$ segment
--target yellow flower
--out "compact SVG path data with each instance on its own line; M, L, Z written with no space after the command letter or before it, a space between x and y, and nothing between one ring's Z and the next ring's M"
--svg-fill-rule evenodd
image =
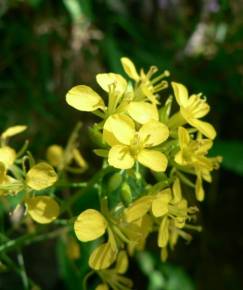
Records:
M114 88L114 90L116 94L120 96L123 95L127 88L127 82L121 75L113 73L101 73L96 75L96 80L97 82L103 90L109 93L112 89L112 85Z
M184 228L186 220L188 216L188 212L187 201L181 197L179 201L178 196L178 192L175 191L177 186L175 183L180 181L177 179L174 184L172 193L170 189L163 190L162 192L158 193L152 204L152 212L155 217L160 218L162 217L160 224L158 236L158 247L165 247L169 240L169 231L170 219L173 219L175 227L180 228ZM173 196L172 194L173 191Z
M0 195L12 194L16 194L23 189L23 185L22 182L17 180L8 174L8 171L15 171L14 166L13 167L15 161L17 157L17 154L15 150L9 146L7 146L8 141L8 137L9 138L20 133L24 131L27 127L23 125L15 125L17 126L10 127L5 130L0 136L1 145L0 150L0 187L1 187L0 191ZM16 176L15 174L12 175Z
M44 162L40 162L32 167L27 173L26 176L26 184L31 188L35 190L42 190L51 186L57 181L57 175L55 171L48 163Z
M125 215L127 222L134 222L146 216L150 210L154 218L159 219L158 246L161 247L166 247L170 237L170 228L171 220L173 220L173 224L176 228L180 229L184 227L189 213L193 213L198 209L191 207L188 208L186 200L182 196L181 191L180 182L178 178L176 178L173 184L172 189L168 188L164 189L156 194L144 196L138 199L128 207L125 211ZM152 227L150 222L149 228Z
M146 240L151 231L152 231L153 223L152 217L148 214L144 214L143 216L133 221L131 224L136 225L137 225L139 230L140 234L138 239L135 239L128 244L128 251L130 255L134 255L132 254L137 250L139 251L144 250L146 242Z
M105 217L101 213L96 210L92 209L88 209L81 213L76 220L74 224L74 230L77 237L80 241L85 242L91 241L95 240L104 235L107 230L108 234L108 242L102 244L97 247L92 253L89 259L89 264L92 269L98 270L107 268L115 261L118 251L115 239L112 231L109 227L108 223Z
M149 100L154 104L158 103L157 96L156 94L162 90L168 87L168 85L167 81L161 80L165 77L168 77L170 72L166 71L153 79L152 78L153 75L158 71L157 67L153 66L152 65L147 73L145 73L142 68L140 72L141 73L138 73L135 66L132 61L128 58L126 57L122 57L121 60L122 65L124 70L128 76L136 82L136 85L134 91L134 99L135 101L139 101L143 100L147 98Z
M119 252L117 256L117 260L115 266L109 269L101 270L97 271L97 273L100 277L102 281L102 284L99 284L96 288L96 290L120 289L128 290L131 289L131 288L133 284L131 280L127 278L122 275L123 274L127 271L128 265L128 258L126 252L123 250Z
M10 194L10 195L14 194L14 195L21 191L23 188L23 183L12 177L7 174L7 170L4 163L0 161L0 196Z
M92 209L88 209L81 213L76 220L74 224L74 230L76 235L79 240L83 242L87 242L95 240L103 236L106 232L108 237L108 241L97 246L91 254L89 258L89 265L92 269L97 270L107 269L116 259L119 266L119 274L122 270L126 266L127 262L122 258L118 254L119 250L124 248L126 243L129 245L138 242L141 236L141 231L140 227L134 224L129 224L125 222L122 218L114 217L108 212L107 212L107 216L105 216L96 210ZM109 210L107 208L105 211Z
M129 87L126 80L122 76L118 74L110 73L103 73L101 74L97 74L96 79L98 83L102 88L104 90L109 93L108 104L108 115L115 113L127 112L134 120L141 124L145 123L152 119L157 120L159 119L158 112L156 105L152 104L148 102L144 101L144 98L140 98L134 94L134 90L131 86Z
M97 270L105 269L109 267L116 259L117 255L117 252L113 249L112 245L109 241L100 245L92 252L90 257L89 258L89 265L92 269Z
M205 102L207 101L201 97L201 94L193 95L189 97L187 88L183 85L179 83L172 82L172 86L177 102L180 107L180 114L185 121L189 123L193 127L194 127L200 132L207 137L211 139L214 139L216 135L216 132L214 128L210 123L200 120L199 119L207 115L210 109L209 105ZM180 116L174 114L174 119L176 115L177 119ZM180 124L183 125L183 123Z
M57 203L54 199L48 196L35 196L37 197L28 198L25 203L26 203L28 215L29 214L33 220L39 223L44 224L50 223L55 220L58 216L60 211L59 205Z
M102 98L102 97L89 87L84 85L75 86L67 93L66 98L67 103L71 106L78 110L83 111L93 112L99 109L105 112L105 115L99 115L103 117L106 117L114 113L118 110L124 110L128 102L124 97L127 87L127 82L121 75L113 73L104 73L100 74L97 74L96 79L101 88L108 93L108 106L106 107Z
M19 182L14 178L8 175L8 171L14 163L17 155L15 150L8 146L4 146L0 148L0 187L1 187L0 191L0 195L13 194L17 194L23 187L21 182Z
M123 114L116 114L109 117L105 123L104 126L103 136L105 141L111 146L108 156L108 163L116 168L125 169L132 168L136 160L145 166L155 171L161 172L166 170L167 164L167 159L164 154L156 150L151 149L151 148L160 144L166 140L169 136L169 130L165 125L157 121L151 121L145 124L137 131L135 129L135 124L131 118Z
M204 192L202 184L202 179L206 180L207 182L211 182L211 178L210 173L213 169L217 169L221 160L221 157L210 158L206 157L209 150L213 144L212 140L208 139L200 139L192 140L187 130L183 127L179 127L178 131L178 135L180 148L179 152L175 156L175 162L182 166L186 166L193 169L197 177L196 184L196 196L199 201L202 201L204 198Z

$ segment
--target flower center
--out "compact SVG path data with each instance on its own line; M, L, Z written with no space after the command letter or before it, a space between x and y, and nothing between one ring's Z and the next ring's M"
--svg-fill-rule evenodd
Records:
M135 157L135 155L136 157L143 148L143 145L139 137L139 135L137 132L132 140L131 140L129 148L131 155Z

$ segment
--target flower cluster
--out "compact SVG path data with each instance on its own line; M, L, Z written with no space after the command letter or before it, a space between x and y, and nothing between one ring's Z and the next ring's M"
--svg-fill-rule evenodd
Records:
M79 176L72 180L72 174L81 174L89 167L78 148L81 124L79 122L72 132L65 148L57 144L50 145L46 153L46 160L36 161L29 151L27 140L19 151L10 146L12 137L25 131L27 126L19 125L8 128L0 136L0 199L4 201L16 197L18 201L17 209L22 209L18 224L26 224L27 236L19 240L24 241L32 230L38 234L38 228L35 223L46 224L55 223L49 228L63 227L49 234L48 229L40 236L52 237L59 233L67 245L67 258L80 259L80 244L77 239L82 242L93 242L88 264L92 270L87 277L95 272L100 280L94 286L98 290L128 290L133 288L133 282L125 276L129 265L129 259L139 251L145 250L149 237L156 237L156 244L159 249L162 261L166 260L180 237L188 241L192 238L191 231L201 231L201 226L197 225L198 203L204 200L205 194L203 181L212 182L212 170L219 168L221 157L209 157L208 152L213 145L216 132L213 125L201 119L208 114L210 107L202 93L189 95L187 88L182 83L168 82L169 72L157 73L158 69L153 65L147 72L142 69L138 71L130 59L123 57L121 63L127 78L115 73L103 73L97 75L96 80L101 89L100 95L89 87L84 85L75 86L66 95L66 102L75 109L92 113L100 119L89 128L91 139L96 145L94 153L103 159L103 165L90 180L80 183ZM75 215L74 206L80 196L92 192L97 194L99 203ZM72 188L79 188L73 194ZM14 206L9 211L15 212ZM20 228L17 233L23 233ZM17 243L11 241L12 246ZM4 248L9 246L8 241Z
M219 167L221 157L208 157L208 152L212 145L217 133L211 124L200 119L208 114L210 108L205 97L201 93L189 95L188 90L183 84L166 80L169 75L168 70L157 75L157 68L152 66L146 73L142 68L139 73L130 59L123 57L121 61L123 68L129 79L114 73L97 74L96 79L98 84L105 93L104 98L88 86L82 85L76 86L69 91L66 96L67 103L74 108L81 111L91 112L102 119L91 128L102 147L93 150L96 154L104 159L104 168L110 167L115 169L105 178L109 178L108 186L104 187L100 182L98 191L100 202L100 210L94 209L88 209L79 214L74 223L74 230L78 239L83 242L95 240L99 241L89 259L89 266L99 274L101 282L96 289L120 289L124 290L133 288L131 280L123 276L128 266L128 256L132 256L136 251L144 249L150 233L157 232L157 244L161 251L161 259L166 261L168 254L168 248L173 249L179 237L190 240L191 236L187 231L194 230L200 230L200 226L195 225L198 208L194 205L189 205L188 197L191 193L195 193L195 200L202 201L204 197L203 181L212 182L211 172Z
M59 205L51 196L45 195L37 195L44 190L52 186L57 180L57 175L53 167L46 162L35 163L35 162L32 156L28 151L26 154L27 142L19 152L16 152L13 148L9 146L9 138L26 130L26 126L18 125L19 126L10 127L1 134L0 140L1 144L0 151L0 196L12 195L16 195L22 192L24 193L22 200L28 214L34 221L44 224L49 223L56 219L59 214Z
M26 141L22 148L18 152L13 148L9 146L10 138L26 130L26 126L20 125L14 126L7 129L0 135L0 197L22 196L17 207L24 206L24 216L29 217L36 222L42 224L48 224L56 220L60 213L60 208L59 204L56 200L53 190L60 176L63 176L65 171L77 172L78 173L82 172L87 168L87 164L77 148L77 130L81 126L78 123L78 127L73 133L65 149L58 145L53 145L48 148L47 153L47 158L48 162L44 161L36 162L31 154L28 150L28 142ZM71 166L72 159L79 165L75 167Z

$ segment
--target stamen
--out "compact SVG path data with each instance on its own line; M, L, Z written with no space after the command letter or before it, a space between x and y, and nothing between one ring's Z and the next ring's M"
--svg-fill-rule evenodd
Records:
M168 87L168 82L166 81L162 81L162 82L156 85L156 87L155 85L153 89L154 93L157 92L158 92Z
M155 66L151 66L149 70L146 75L146 76L149 80L152 76L154 74L158 71L158 68Z
M152 80L151 81L152 84L154 84L162 79L166 77L169 77L170 76L170 72L167 70L164 71L164 72L157 77Z

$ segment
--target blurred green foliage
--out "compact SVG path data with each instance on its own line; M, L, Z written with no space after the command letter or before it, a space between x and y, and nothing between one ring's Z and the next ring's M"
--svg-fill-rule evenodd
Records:
M140 282L140 289L158 290L225 289L242 289L241 268L243 237L237 224L242 200L240 175L243 176L243 129L242 125L243 99L243 28L242 21L243 5L241 1L219 0L186 1L174 0L65 0L59 1L37 0L1 0L0 5L0 128L2 129L14 124L26 124L30 127L25 135L30 139L32 150L42 159L44 155L46 147L53 143L64 144L74 125L79 119L85 120L83 130L87 130L90 121L86 115L74 111L65 104L65 93L73 85L83 83L94 86L96 73L110 70L122 73L119 57L128 55L139 67L154 64L163 69L169 69L174 80L185 83L193 92L203 92L212 106L211 121L216 127L219 134L212 153L224 156L223 169L213 185L208 189L209 193L207 201L202 207L201 222L206 230L188 247L179 247L171 259L171 264L159 265L156 256L147 253L135 262L141 266L139 272L131 272L136 277L144 277ZM32 268L36 257L27 260L27 268L46 289L81 289L80 278L87 270L85 263L70 265L65 255L65 244L60 240L57 249L57 269L43 282L43 276L35 274L44 266L41 261L38 269ZM95 167L97 162L88 149L89 141L83 138L81 144L85 156ZM5 286L13 277L4 274L0 279L0 289L11 289ZM157 266L153 273L144 268L150 263ZM76 209L81 210L89 201L81 200ZM90 248L82 249L84 261ZM12 279L11 286L19 282ZM25 255L33 252L27 249ZM90 174L94 171L91 165Z

